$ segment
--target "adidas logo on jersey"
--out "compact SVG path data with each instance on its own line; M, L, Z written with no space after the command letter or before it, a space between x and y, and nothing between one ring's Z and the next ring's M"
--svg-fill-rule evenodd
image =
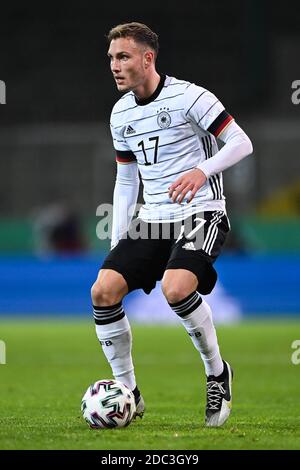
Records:
M196 250L195 246L193 242L187 242L189 243L184 243L186 244L181 247L186 250L191 250L196 251Z
M133 126L128 125L126 130L125 133L126 135L130 135L135 133L136 131L131 127Z

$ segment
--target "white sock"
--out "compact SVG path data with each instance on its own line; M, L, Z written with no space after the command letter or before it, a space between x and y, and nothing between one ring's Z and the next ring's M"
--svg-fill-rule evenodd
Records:
M199 292L195 292L177 304L171 305L171 308L178 314L183 325L190 336L195 347L199 351L205 367L206 376L212 375L217 376L223 372L223 362L220 354L216 332L212 319L212 313L209 306L200 296Z
M134 390L136 386L136 382L133 363L131 354L132 342L132 338L130 325L126 316L123 317L123 318L113 323L104 324L100 325L96 324L96 333L105 355L111 367L114 378L120 381L126 385L132 390Z

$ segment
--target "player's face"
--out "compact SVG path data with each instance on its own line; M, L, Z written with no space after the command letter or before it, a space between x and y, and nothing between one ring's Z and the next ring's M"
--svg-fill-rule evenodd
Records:
M145 77L145 49L142 45L138 44L131 38L118 38L111 41L108 53L110 60L110 65L118 90L122 92L125 92L136 89L143 84Z

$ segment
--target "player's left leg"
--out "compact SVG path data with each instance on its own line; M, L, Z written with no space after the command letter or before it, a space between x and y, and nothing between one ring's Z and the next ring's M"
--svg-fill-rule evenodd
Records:
M209 306L201 297L197 290L198 280L195 274L185 269L169 269L165 271L162 283L163 292L170 306L179 317L183 325L187 331L196 348L200 352L205 368L206 376L215 375L220 375L223 370L223 364L220 352L215 328L213 323L211 310Z
M227 363L222 359L219 348L216 331L213 323L212 314L210 307L201 297L197 289L199 281L195 274L188 270L184 269L166 269L162 283L163 292L170 306L179 317L182 323L200 354L204 364L207 378L207 391L206 426L221 426L227 419L231 410L231 381L232 379L231 370Z

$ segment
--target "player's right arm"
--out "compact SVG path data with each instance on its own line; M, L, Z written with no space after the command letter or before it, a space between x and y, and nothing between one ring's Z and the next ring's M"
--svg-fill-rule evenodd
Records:
M127 231L134 214L134 210L138 196L140 179L139 181L137 163L135 162L126 164L122 163L117 163L117 175L114 189L113 202L113 218L112 229L111 248L115 247L121 238L123 234Z
M111 125L111 131L116 154L117 168L117 173L114 190L113 199L113 220L112 225L111 248L113 248L117 245L123 234L127 231L133 216L138 196L140 180L139 181L138 169L135 156L128 146L124 138L120 133L119 130Z

